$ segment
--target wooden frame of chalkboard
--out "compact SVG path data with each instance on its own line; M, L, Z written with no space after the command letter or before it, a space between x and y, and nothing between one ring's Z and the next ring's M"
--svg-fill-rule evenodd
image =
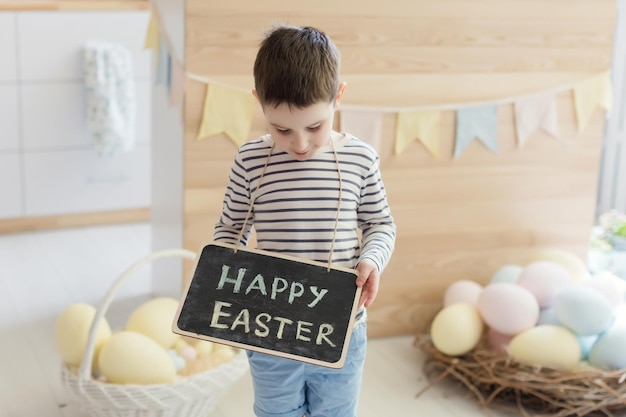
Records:
M217 242L212 242L204 246L198 258L193 276L182 296L172 327L173 332L182 335L332 368L340 368L344 366L362 288L356 286L357 272L352 269L330 266L320 262Z

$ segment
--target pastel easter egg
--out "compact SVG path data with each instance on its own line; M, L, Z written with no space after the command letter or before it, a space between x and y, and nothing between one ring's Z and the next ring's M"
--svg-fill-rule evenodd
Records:
M602 294L592 289L578 285L565 288L555 297L554 307L559 323L568 328L578 335L583 336L595 335L607 330L613 319L613 309L609 302Z
M99 367L109 382L119 384L151 384L172 383L176 376L176 368L170 356L164 348L155 341L141 333L125 330L112 335L102 348L99 358Z
M597 340L598 339L598 335L591 335L589 336L577 336L581 349L582 357L584 359L588 358L588 356L593 346Z
M477 304L479 312L485 323L496 331L505 335L515 335L534 326L537 322L540 310L538 302L532 293L526 289L515 284L507 283L495 283L489 285L484 288L479 297Z
M95 307L84 303L75 303L65 308L57 318L54 331L55 343L58 352L65 363L75 366L79 366L82 360L93 321L97 312ZM100 321L94 345L94 361L97 361L97 357L100 350L104 344L111 336L111 329L106 319L103 317Z
M186 358L182 357L175 349L169 349L166 351L172 362L173 363L177 373L181 372L185 367L186 365Z
M129 330L144 334L154 340L166 349L173 347L180 338L180 336L172 332L172 324L178 307L179 301L176 299L168 297L159 297L150 300L144 303L134 310L128 319L125 330Z
M626 304L624 303L621 304L614 308L614 318L612 323L611 326L621 326L626 327Z
M599 336L588 355L589 363L598 368L610 370L621 369L626 368L626 355L623 353L626 352L626 328L622 326L611 326L611 328Z
M215 345L214 343L209 341L203 340L198 340L194 347L197 353L198 358L199 357L207 357L213 352Z
M540 325L527 330L515 336L511 341L508 347L508 351L510 356L521 362L528 364L549 367L554 369L571 370L575 369L580 363L582 356L580 345L575 335L570 331L564 327L551 325Z
M556 325L560 325L560 324L556 315L556 310L552 307L547 307L549 308L541 309L540 312L539 318L537 324L537 325L548 324Z
M501 267L495 272L491 278L490 283L506 282L507 283L516 283L519 276L523 268L522 266L513 264L509 264Z
M490 328L488 331L487 335L490 348L496 351L505 352L510 342L514 336L506 335L500 333Z
M536 298L541 308L546 308L551 306L554 299L559 292L564 288L573 284L573 281L570 272L560 264L550 261L536 261L525 266L519 276L517 284L529 290Z
M555 248L545 248L541 249L537 249L531 253L528 259L528 264L537 261L550 261L558 263L567 269L570 273L574 282L577 283L582 281L582 280L590 275L587 267L584 261L578 256L572 252L563 249Z
M218 365L232 360L236 356L238 349L225 345L219 344L215 344L214 348L211 353L211 358L214 362L214 363Z
M445 291L444 296L443 305L446 306L456 303L467 303L475 305L483 288L481 285L476 282L468 280L460 280L451 284Z
M456 303L445 307L437 313L431 324L430 335L434 346L441 352L450 356L455 356L464 354L472 350L478 343L482 335L484 324L477 310L473 305L466 303Z
M193 346L187 345L176 351L180 356L189 361L194 360L196 359L198 355L197 351Z
M591 277L584 279L581 283L582 286L593 288L605 296L611 305L611 306L616 307L621 304L624 303L626 294L626 281L625 281L609 271L604 271Z
M174 343L173 348L173 349L180 353L183 349L189 346L190 346L189 342L182 337L181 337Z

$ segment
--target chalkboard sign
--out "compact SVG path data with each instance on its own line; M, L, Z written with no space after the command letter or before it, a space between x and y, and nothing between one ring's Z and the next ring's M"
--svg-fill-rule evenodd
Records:
M180 302L173 326L174 333L334 368L341 368L344 364L361 290L356 284L357 271L345 268L328 268L326 264L214 242L204 247L198 260L194 274Z

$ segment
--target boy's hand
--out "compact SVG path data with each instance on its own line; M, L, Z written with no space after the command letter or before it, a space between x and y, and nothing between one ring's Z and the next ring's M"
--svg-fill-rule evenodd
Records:
M380 276L377 268L374 262L368 259L363 259L357 266L356 268L358 275L356 282L357 286L362 288L359 304L359 308L364 307L362 306L368 307L373 303L377 295L379 287L379 278Z

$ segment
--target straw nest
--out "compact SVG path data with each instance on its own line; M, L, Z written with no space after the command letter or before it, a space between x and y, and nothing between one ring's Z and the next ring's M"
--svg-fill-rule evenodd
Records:
M448 356L438 351L433 344L429 335L423 334L416 338L415 345L426 354L427 358L424 364L424 372L431 383L419 395L433 385L445 379L452 380L468 390L482 406L528 416L568 417L573 416L613 416L626 411L626 369L607 371L582 365L576 371L567 371L529 365L513 360L504 352L498 352L487 347L485 340L467 354L455 357Z

